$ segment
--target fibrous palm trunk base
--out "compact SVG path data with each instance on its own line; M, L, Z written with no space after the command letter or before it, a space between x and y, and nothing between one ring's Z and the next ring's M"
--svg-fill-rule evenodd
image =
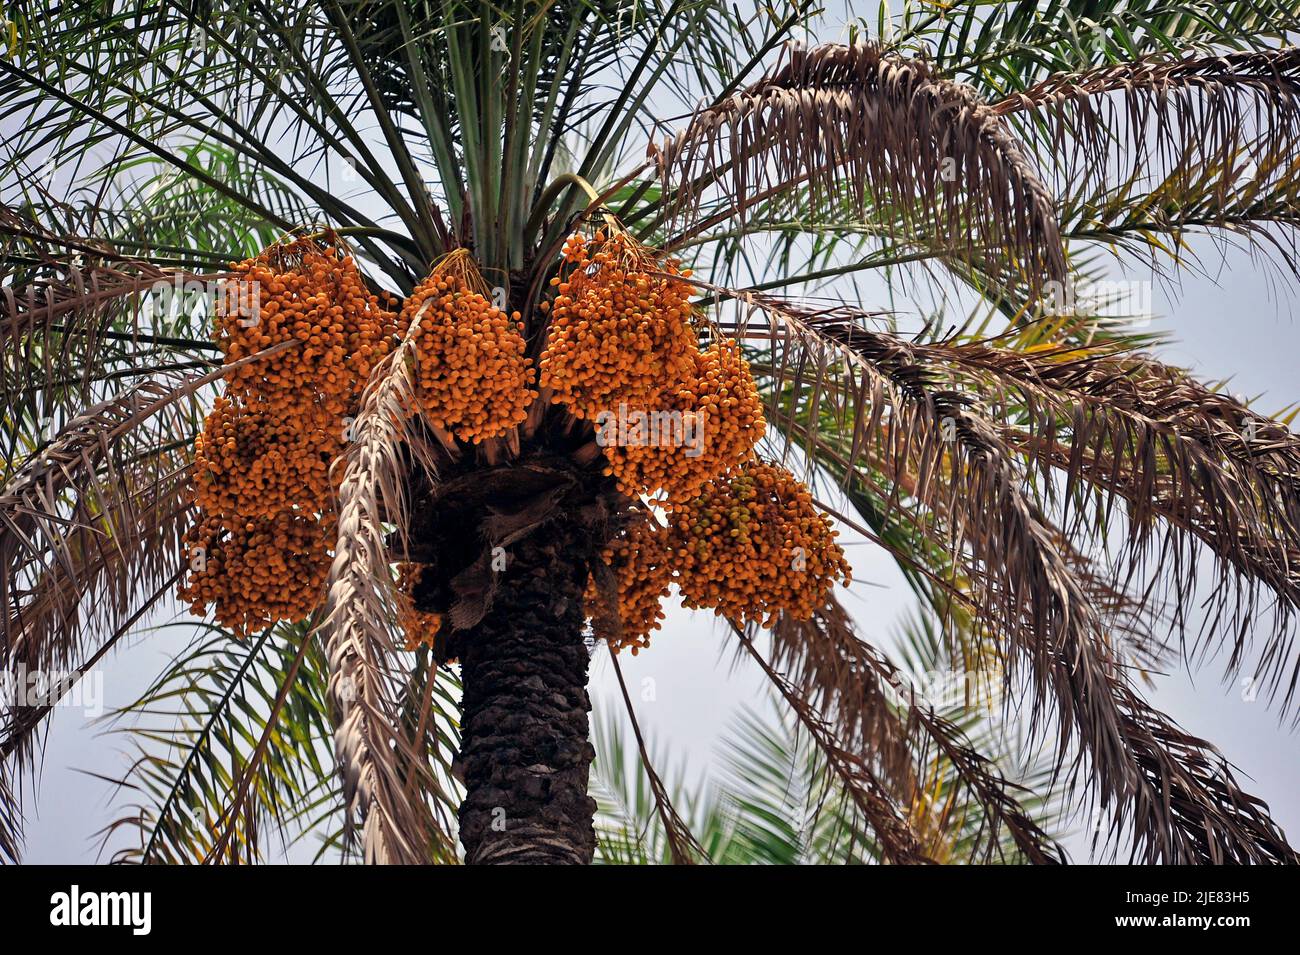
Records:
M588 739L590 702L586 689L589 655L584 639L583 597L592 549L590 533L562 518L548 523L511 548L490 609L480 623L464 634L462 659L463 707L461 762L468 794L459 811L460 835L468 864L585 864L591 862L596 844L592 820L596 806L586 790L594 751Z

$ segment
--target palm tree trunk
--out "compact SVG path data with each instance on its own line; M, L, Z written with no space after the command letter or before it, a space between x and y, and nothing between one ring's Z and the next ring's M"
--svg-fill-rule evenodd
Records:
M586 689L589 655L584 639L583 598L592 546L589 533L561 517L541 527L511 548L491 606L482 621L464 634L462 658L463 704L461 760L467 792L459 813L461 839L468 864L588 864L596 848L593 823L596 802L587 795L589 771L595 753L588 739L590 702Z

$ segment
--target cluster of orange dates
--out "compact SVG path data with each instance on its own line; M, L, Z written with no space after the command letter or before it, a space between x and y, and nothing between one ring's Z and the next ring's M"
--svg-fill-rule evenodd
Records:
M564 248L566 270L552 282L556 289L541 364L541 385L576 416L593 422L610 473L626 495L648 498L668 513L667 527L639 517L602 555L617 581L620 629L608 637L612 648L639 651L663 622L662 600L675 582L689 606L708 606L737 623L770 622L782 611L806 619L825 600L836 578L847 579L849 571L831 525L816 512L806 488L787 471L755 460L755 448L766 428L759 391L737 342L718 337L701 350L692 318L690 274L675 260L657 256L617 229L570 237ZM591 617L598 620L596 581L587 589ZM716 509L735 516L737 527L717 518Z
M580 235L571 236L563 251L569 275L555 278L556 297L550 305L546 345L541 357L541 384L552 391L552 401L566 405L576 416L590 421L621 404L638 409L659 408L667 391L693 374L696 340L691 321L690 285L676 276L690 277L671 260L661 262L623 233L606 237L602 231L589 242Z
M432 647L441 626L442 618L441 614L419 610L415 605L414 592L420 581L424 565L413 562L399 562L396 593L397 619L399 627L406 636L406 649L413 650L422 645Z
M806 620L825 603L836 580L850 581L851 569L836 541L837 530L816 508L808 488L784 468L752 458L726 473L707 482L694 498L669 505L666 524L657 524L648 516L632 523L624 535L607 547L603 555L617 582L621 631L609 639L612 649L630 648L634 655L649 644L649 635L660 627L664 616L661 605L672 584L677 586L687 607L708 608L736 624L772 625L780 613ZM598 596L589 590L589 603Z
M612 572L616 585L619 626L617 632L603 634L613 650L629 648L634 655L649 645L649 634L660 627L665 615L661 604L669 592L673 574L666 533L647 513L633 516L621 535L609 543L602 552L601 558ZM593 621L598 619L597 607L602 597L593 578L587 589L586 601Z
M704 349L697 349L693 355L693 373L663 398L665 407L648 411L641 422L649 440L639 443L633 426L626 442L608 441L604 453L621 490L629 494L659 492L668 502L685 500L697 493L706 483L749 457L765 429L761 398L737 342L719 338ZM611 414L607 420L616 425L621 416Z
M185 539L189 573L179 592L197 613L211 605L216 621L241 636L283 620L302 619L319 603L337 530L329 467L344 448L344 415L352 408L372 368L391 348L395 316L365 284L351 256L339 247L301 238L272 247L255 258L235 264L218 302L216 337L227 366L268 350L265 357L226 369L225 394L216 401L195 444L194 495L197 517Z
M523 422L537 393L533 388L534 371L526 356L519 312L509 315L494 306L489 291L462 249L448 256L405 302L401 318L404 331L418 318L419 324L415 337L417 358L416 381L422 412L430 423L472 444L501 435Z
M697 497L672 511L667 539L686 606L714 608L718 614L738 622L771 626L779 613L806 620L825 602L834 579L851 579L851 570L835 540L837 533L828 519L817 511L808 488L783 467L755 460L708 483Z
M210 606L218 622L242 636L280 620L302 619L320 602L337 533L334 495L347 422L372 371L402 336L412 336L418 413L443 434L471 444L505 435L525 420L540 388L577 418L590 422L608 470L626 495L650 500L602 554L616 584L620 629L610 646L639 651L663 619L662 601L675 583L688 606L709 607L737 623L769 623L781 612L807 618L849 571L831 526L816 510L807 489L787 471L756 460L754 448L766 429L759 392L738 343L718 336L701 349L691 302L690 272L614 229L568 239L553 300L539 304L548 321L536 382L519 315L501 310L465 250L447 255L401 305L368 289L350 255L339 245L298 238L232 267L237 278L257 293L255 316L242 306L220 308L217 335L227 365L279 346L283 349L225 371L226 389L207 418L195 450L195 521L186 538L191 570L180 591L197 613ZM422 565L403 563L397 566L398 619L411 647L432 642L442 622L437 614L416 610L412 596ZM588 601L603 598L592 579Z
M574 415L594 423L610 471L625 494L660 494L669 501L686 499L711 479L747 458L765 431L761 398L737 343L720 339L701 350L693 321L690 272L673 259L657 257L625 233L599 231L590 239L575 233L564 246L567 273L552 280L558 292L550 309L546 346L541 355L541 384L551 390L551 400L567 407Z

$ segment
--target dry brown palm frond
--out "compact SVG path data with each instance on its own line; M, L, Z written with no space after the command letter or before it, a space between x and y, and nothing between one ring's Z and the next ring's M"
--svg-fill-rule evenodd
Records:
M151 310L192 309L227 277L223 274L201 274L158 267L143 261L116 262L112 265L69 259L42 264L13 284L0 285L0 398L10 407L26 406L39 394L46 406L56 402L71 405L96 400L93 384L113 369L139 369L154 354L178 355L216 349L203 338L169 337L155 327L159 318L178 323L183 313L150 316Z
M1040 476L1045 505L1060 513L1035 515L1043 526L1054 526L1054 548L1067 560L1093 606L1123 595L1126 621L1107 616L1107 632L1171 609L1170 629L1184 642L1194 633L1192 654L1216 652L1222 636L1231 636L1227 673L1236 674L1253 662L1253 678L1288 707L1293 701L1300 670L1291 635L1300 598L1300 439L1283 425L1147 356L1106 347L1052 346L1028 352L998 346L996 342L910 342L865 327L861 317L844 308L814 314L802 311L804 328L816 337L812 347L837 349L895 369L919 387L986 420L1008 452L1028 465L1027 476ZM838 462L841 479L872 481L864 462L894 483L881 491L882 498L918 497L926 471L915 471L908 453L881 452L860 416L889 425L851 371L820 389L841 427L854 437L850 455L818 446L818 453ZM1209 555L1215 572L1208 595L1200 594L1199 557ZM1103 575L1095 560L1081 560L1080 548L1101 549L1113 565ZM1140 662L1153 663L1161 655L1159 643L1143 649L1139 640ZM949 444L955 444L959 414L944 414ZM774 415L773 420L814 442L821 438ZM1188 611L1204 595L1201 623L1191 623ZM773 362L769 373L795 380ZM969 405L976 398L991 411L986 415ZM1109 533L1122 518L1123 535Z
M124 549L139 542L115 537L112 532L127 532L136 522L132 516L152 503L139 497L153 487L175 494L176 482L168 475L178 464L166 454L128 466L117 460L116 443L131 430L145 425L166 430L170 415L153 422L155 415L165 414L178 398L174 390L151 380L73 420L45 447L28 459L0 488L0 603L7 617L23 613L23 587L35 586L40 575L55 566L68 582L76 579L90 535L100 535L102 546ZM0 663L7 663L25 626L7 630L0 647Z
M1132 861L1166 860L1174 864L1244 862L1296 862L1296 857L1262 802L1239 788L1229 766L1209 743L1189 735L1149 705L1122 681L1119 668L1111 668L1111 687L1136 771L1130 803L1111 804L1102 789L1102 805L1113 809L1110 839L1117 845L1133 834ZM882 687L889 687L908 705L902 728L951 762L962 784L971 788L991 827L1003 826L1026 858L1039 864L1064 861L1063 853L1016 804L1012 787L985 758L965 744L961 730L918 701L904 677L879 651L856 638L831 606L811 623L784 622L775 630L777 653L794 665L804 662L804 678L813 689L852 707L855 691L868 703L887 698ZM829 677L818 670L828 660L828 644L837 648L836 672ZM996 848L997 830L987 832L986 854ZM918 753L922 766L928 755L924 747Z
M1055 864L1067 860L1064 852L1017 801L1019 787L1005 778L995 765L971 746L962 730L918 698L907 680L880 650L858 639L843 608L833 598L808 621L782 617L772 629L772 662L786 672L792 689L830 719L841 746L869 754L895 798L915 802L923 775L937 756L949 762L957 784L975 804L981 822L973 839L970 862L987 862L1003 855L1002 832L1006 832L1027 861L1037 864Z
M794 688L831 722L840 740L862 746L889 780L911 781L914 761L908 732L891 706L891 688L874 679L866 662L867 646L856 638L847 612L832 594L825 605L809 620L797 620L783 614L771 629L771 661L784 672Z
M138 261L135 257L120 254L109 240L87 236L86 231L93 231L97 216L111 215L101 207L77 209L66 206L60 211L66 213L65 230L60 232L36 217L33 208L24 209L0 202L0 233L13 259L17 259L20 251L28 252L28 258L49 262L64 254L79 254L113 262Z
M191 390L152 380L76 419L9 477L0 493L0 670L9 673L81 674L101 658L169 593L182 570L181 537L188 514L189 476L187 441L168 441L184 435L194 420L176 405ZM0 715L0 758L14 783L36 768L34 744L51 707L16 706Z
M72 419L44 446L37 448L0 483L0 604L6 616L22 611L22 587L35 585L36 579L52 566L71 580L77 579L78 553L69 534L80 532L103 535L102 545L121 548L139 541L117 539L108 531L129 532L150 488L158 492L161 505L180 494L184 465L172 456L193 432L196 415L186 412L180 404L220 378L221 368L207 374L146 380ZM298 343L294 342L268 348L227 367L258 361ZM7 662L19 634L6 632L0 644L0 664ZM123 459L122 447L147 449L145 454ZM102 526L106 515L121 522L117 525Z
M7 671L62 672L71 667L83 668L91 646L96 646L92 660L106 645L88 638L105 633L118 633L124 623L138 621L162 599L183 570L181 538L189 519L188 474L183 469L160 481L150 481L129 499L121 500L96 518L94 524L78 524L66 530L63 547L71 562L66 565L24 566L21 577L36 574L33 584L17 593L18 604L5 610L6 636L3 665ZM29 755L27 734L35 727L28 713L5 713L0 723L0 758Z
M181 537L190 515L190 468L185 447L169 447L127 465L105 470L101 480L81 481L64 497L70 508L36 532L44 542L46 529L58 532L58 552L66 562L49 561L53 547L44 552L24 550L10 575L21 582L4 609L7 639L0 643L0 664L21 661L34 668L55 668L69 663L80 634L112 628L111 620L130 609L133 588L168 575L181 562Z
M1106 640L1103 620L1071 563L1059 549L1056 529L1044 520L999 429L982 414L971 395L942 387L926 364L915 361L907 342L854 328L839 333L818 327L814 317L790 305L736 293L736 297L762 310L772 322L772 338L799 353L798 361L822 370L838 362L849 380L844 405L831 411L857 447L871 441L876 459L893 462L890 471L917 475L907 497L896 487L886 504L889 509L914 507L935 516L932 539L944 548L967 581L983 626L1005 641L1006 679L1010 688L1023 673L1032 692L1028 713L1032 729L1055 725L1062 762L1075 740L1088 758L1087 784L1098 792L1103 806L1118 814L1133 811L1133 853L1144 861L1207 862L1223 857L1241 861L1274 861L1291 857L1291 850L1266 815L1256 821L1252 799L1236 790L1220 758L1206 750L1205 761L1221 768L1219 775L1189 771L1158 752L1160 738L1176 731L1154 730L1134 713L1141 701L1132 691ZM1186 788L1182 804L1174 808L1160 797L1176 785ZM1229 840L1202 851L1205 832ZM1076 761L1072 780L1082 780L1082 763ZM1214 794L1231 792L1226 804Z
M171 575L152 587L151 592L136 597L136 609L108 632L95 650L83 659L69 664L73 669L44 671L58 677L57 682L51 680L51 693L45 697L45 702L36 705L16 707L4 715L4 720L0 727L0 760L11 766L20 764L26 759L28 768L33 768L31 747L33 734L54 707L88 672L108 655L155 606L170 594L184 573L184 568L177 568Z
M1076 544L1102 540L1116 501L1123 503L1127 534L1119 555L1131 581L1150 554L1158 555L1180 636L1188 626L1185 610L1195 598L1198 553L1207 549L1218 570L1198 639L1207 651L1216 632L1233 634L1229 673L1245 666L1257 616L1266 617L1271 625L1253 674L1291 703L1300 666L1288 651L1294 611L1300 606L1300 438L1279 423L1145 355L1063 346L1025 353L984 343L909 343L908 361L998 409L1014 408L1018 424L1001 432L1008 445L1029 458L1046 477L1055 469L1064 475L1065 537ZM823 331L844 342L860 337L858 330L839 326ZM1260 588L1267 587L1277 599L1264 611Z
M1244 53L1159 56L1054 77L1002 101L995 108L1022 131L1027 147L1037 151L1050 181L1057 185L1064 230L1072 236L1143 256L1156 269L1166 256L1182 267L1196 267L1197 255L1182 239L1186 233L1211 231L1225 246L1228 242L1266 251L1264 262L1300 274L1300 48L1285 47Z
M179 270L163 269L146 262L118 263L111 267L98 263L85 263L72 260L43 267L20 285L5 285L0 291L0 352L12 363L17 348L27 340L54 332L94 339L102 330L88 319L103 317L110 307L139 298L162 286L184 288L186 284L203 285L220 280L225 275L203 275ZM135 330L145 335L145 330L137 326Z
M844 510L814 497L814 503L827 517L885 549L923 592L931 609L945 622L958 610L967 616L978 611L946 551L933 545L934 525L928 512L904 508L892 509L885 534L878 533ZM1157 608L1139 595L1131 594L1100 561L1080 551L1054 522L1049 527L1056 546L1105 624L1105 634L1114 651L1127 663L1143 671L1160 670L1170 661L1172 651L1167 641L1158 636ZM807 447L821 469L871 513L877 511L876 502L889 500L900 489L906 497L915 497L916 476L909 472L894 472L890 462L873 455L870 442L860 443L853 461L828 433L813 436L804 422L786 416L777 423L791 447ZM750 364L757 374L774 374L773 367ZM823 385L830 390L839 390L836 382L828 380ZM974 648L963 647L963 654L971 656ZM1050 515L1041 515L1048 524Z
M14 792L15 784L11 777L13 773L7 763L0 761L0 860L7 860L11 863L17 863L21 857L21 835L23 820L20 803Z
M47 684L43 702L15 707L5 715L4 724L0 729L0 859L7 855L11 861L18 862L23 820L21 798L24 774L34 772L37 767L32 744L33 736L60 700L128 634L162 598L172 591L183 572L179 569L155 588L152 595L136 598L137 609L114 628L91 655L71 670L60 671L57 681Z
M351 445L335 466L344 469L338 492L338 537L327 586L327 609L321 628L325 636L329 673L329 695L335 718L335 748L350 820L361 823L363 856L369 863L420 864L439 856L454 857L452 841L432 813L424 794L436 785L425 757L401 731L399 687L393 666L396 650L392 629L396 617L394 588L385 523L391 521L404 541L408 514L407 479L413 463L433 475L434 461L420 436L410 432L411 409L419 407L413 391L414 333L427 307L418 312L399 347L374 370L350 433ZM419 798L410 798L406 790L411 773L416 772Z
M804 183L813 202L846 197L861 215L870 206L884 208L886 222L897 218L906 234L946 235L967 254L1002 255L1034 286L1044 278L1062 280L1066 271L1054 200L1031 160L999 116L967 86L935 76L925 62L905 59L864 42L850 46L787 47L786 58L762 79L718 104L697 112L687 127L655 151L667 194L676 189L674 213L696 205L707 186L719 181L724 191L724 207L742 218L749 206Z
M883 859L889 863L906 865L933 864L935 860L927 855L918 835L907 818L900 810L866 758L856 750L844 747L823 717L757 649L747 631L733 624L733 629L743 648L757 664L793 711L812 738L855 806L875 833Z
M1022 115L1030 122L1043 124L1044 165L1054 168L1063 186L1075 191L1141 178L1165 179L1172 176L1191 186L1211 177L1220 178L1215 187L1225 196L1234 174L1266 175L1295 193L1294 177L1289 175L1300 138L1300 47L1175 57L1159 55L1074 73L1057 74L992 106L1002 116Z
M50 441L27 458L0 484L0 611L5 626L0 638L0 668L49 672L78 671L99 658L168 593L181 571L180 538L188 509L189 473L187 436L193 432L195 417L180 406L221 374L217 371L207 375L145 381L71 420ZM48 708L6 713L2 741L6 767L32 768L32 740ZM96 644L92 655L88 638L108 632L112 636ZM276 347L249 357L257 361L280 348Z
M1112 836L1117 843L1124 839L1125 821L1131 842L1129 862L1148 865L1158 860L1176 864L1300 864L1300 855L1290 845L1284 833L1271 818L1266 803L1241 789L1227 761L1210 742L1188 734L1166 715L1152 708L1113 667L1107 691L1112 694L1129 746L1129 758L1138 770L1138 780L1112 804ZM1108 808L1106 790L1102 788L1102 809Z

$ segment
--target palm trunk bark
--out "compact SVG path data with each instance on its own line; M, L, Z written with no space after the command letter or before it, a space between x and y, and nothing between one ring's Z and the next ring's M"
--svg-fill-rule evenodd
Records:
M462 657L463 704L461 761L467 793L459 813L461 839L468 864L587 864L594 855L594 801L588 795L589 769L595 753L588 739L590 702L586 689L589 655L584 639L583 599L592 551L591 534L561 517L541 527L510 549L491 607L480 623L464 634Z

